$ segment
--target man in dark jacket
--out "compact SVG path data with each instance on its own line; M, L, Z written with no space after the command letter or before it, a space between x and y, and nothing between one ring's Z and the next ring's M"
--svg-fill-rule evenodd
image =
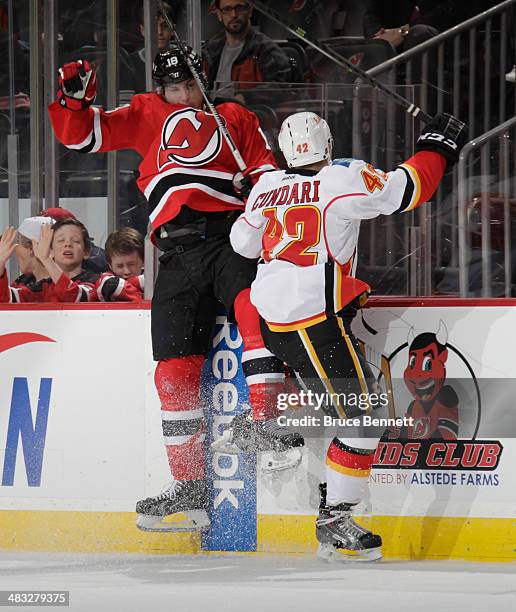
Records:
M398 53L407 50L447 29L456 23L456 2L452 0L428 2L424 0L417 3L410 0L369 0L363 22L365 37L382 39L392 44Z
M251 25L252 5L242 0L215 0L215 7L218 18L224 26L224 32L205 44L203 51L204 67L211 88L215 82L287 82L291 80L291 67L288 57L284 51L269 38Z

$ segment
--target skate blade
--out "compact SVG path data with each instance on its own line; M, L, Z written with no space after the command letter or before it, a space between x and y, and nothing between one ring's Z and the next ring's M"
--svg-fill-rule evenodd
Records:
M211 443L211 447L214 452L218 452L226 454L237 454L242 452L237 446L232 443L232 432L229 430L225 430L218 438Z
M290 469L296 469L302 460L302 453L298 448L285 451L280 453L272 451L262 452L260 456L260 469L265 474L272 474Z
M205 510L194 510L183 513L178 513L165 517L161 517L139 514L136 521L137 527L142 531L165 532L194 532L207 530L210 526L210 520Z
M339 563L372 562L382 559L382 555L381 548L373 548L359 551L337 548L329 544L320 544L317 552L317 556L325 561Z

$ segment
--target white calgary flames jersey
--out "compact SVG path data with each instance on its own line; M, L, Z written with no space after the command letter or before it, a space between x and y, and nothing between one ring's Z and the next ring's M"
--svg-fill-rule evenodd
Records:
M337 313L353 299L370 290L366 283L354 278L355 258L361 220L413 210L432 195L444 171L445 159L437 153L421 151L391 172L385 173L360 160L338 160L318 172L300 169L274 171L263 174L249 196L244 214L239 217L231 231L231 243L235 251L248 258L262 257L251 290L251 300L273 331L289 331L313 325L325 319L328 314Z

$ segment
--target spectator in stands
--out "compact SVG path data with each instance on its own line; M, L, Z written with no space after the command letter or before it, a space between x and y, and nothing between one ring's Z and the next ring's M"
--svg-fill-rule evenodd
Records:
M206 43L203 49L204 67L211 88L215 82L288 82L292 80L292 73L290 64L287 54L273 41L256 28L251 26L252 7L250 2L242 0L215 0L216 13L224 28L222 33Z
M101 301L139 301L143 300L144 282L143 272L144 254L144 238L136 229L126 227L111 233L108 237L105 247L106 257L111 270L101 275L96 284L96 298Z
M17 234L15 229L10 227L5 230L0 239L0 273L1 279L0 283L2 287L0 292L3 296L7 282L5 271L6 265L13 253L16 255L19 269L21 275L14 281L13 286L24 285L28 285L31 283L39 283L50 275L44 266L34 255L32 248L32 239L39 239L40 230L41 224L45 223L52 224L52 220L39 217L24 219L20 226ZM9 301L2 298L0 301Z
M23 220L18 231L18 242L15 229L11 227L5 230L0 240L0 303L37 302L87 302L94 296L94 284L98 275L93 275L82 270L82 261L87 258L89 250L89 235L84 225L74 219L64 219L54 224L51 219L43 217L34 217ZM14 252L16 254L21 274L10 287L5 269L7 262Z
M455 20L455 3L451 0L447 0L443 2L423 0L417 3L409 0L369 0L363 22L365 37L387 40L398 52L404 52L429 39L454 24Z
M95 245L91 239L88 259L83 262L83 266L84 270L93 273L101 273L108 270L108 263L105 254L104 249ZM38 214L43 217L49 217L56 221L67 218L76 219L75 215L70 210L60 207L50 207L52 208L42 209Z
M130 54L128 58L128 63L132 71L133 85L134 93L141 93L146 91L145 68L145 47L142 48ZM157 40L157 45L159 50L163 49L169 45L172 36L172 32L169 27L161 11L156 14ZM173 23L177 23L178 14L181 8L181 3L176 1L172 7L171 4L164 2L163 7ZM139 11L138 25L141 35L144 36L144 10L142 5Z
M281 2L275 2L274 10L284 22L300 28L309 34L312 39L322 39L339 36L347 36L362 35L362 20L361 3L353 2L353 0L326 0L322 2L318 0L289 0ZM273 39L288 39L293 38L283 26L256 12L254 16L254 21L259 28ZM360 16L358 33L353 27L357 21L355 15L358 11ZM348 23L350 17L353 22L349 30Z

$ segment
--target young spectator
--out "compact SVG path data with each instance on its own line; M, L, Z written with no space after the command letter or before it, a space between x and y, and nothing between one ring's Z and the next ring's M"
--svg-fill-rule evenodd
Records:
M145 75L145 49L144 47L128 55L128 63L131 69L133 78L133 87L135 94L147 91ZM156 16L157 40L157 45L159 50L166 48L169 44L172 36L172 32L162 14L159 10ZM175 2L173 7L169 4L165 2L162 6L173 23L177 23L177 18L179 11L179 3ZM144 10L142 6L139 12L138 27L142 36L144 36Z
M104 249L94 244L90 238L90 250L88 258L83 263L83 269L88 272L95 273L102 273L108 270L108 265L105 254ZM68 209L60 207L51 207L40 211L39 215L42 217L49 217L56 222L66 218L76 219L75 215Z
M224 27L224 32L205 44L203 51L204 67L210 87L216 82L290 82L292 73L290 63L287 55L275 42L251 25L252 8L251 3L240 0L216 0L215 5L218 18Z
M0 302L5 303L34 302L80 302L89 301L93 294L96 276L82 270L81 264L88 255L89 243L89 236L85 227L79 221L68 219L62 220L54 225L50 219L42 217L32 217L23 221L18 232L18 243L15 228L7 228L0 240ZM21 275L10 287L4 266L14 251L20 268Z
M32 239L39 239L41 224L46 223L52 226L53 220L37 217L25 219L18 229L18 236L13 228L7 228L3 237L5 248L8 235L11 236L10 244L13 248L0 254L0 271L3 275L5 268L5 264L14 251L17 259L19 270L21 274L14 282L15 285L24 285L33 282L39 282L48 276L48 272L41 262L35 257L32 248Z
M144 238L138 231L132 228L123 228L109 234L105 247L106 257L111 270L101 275L96 284L96 296L101 301L143 301L144 279L142 270L144 261Z

